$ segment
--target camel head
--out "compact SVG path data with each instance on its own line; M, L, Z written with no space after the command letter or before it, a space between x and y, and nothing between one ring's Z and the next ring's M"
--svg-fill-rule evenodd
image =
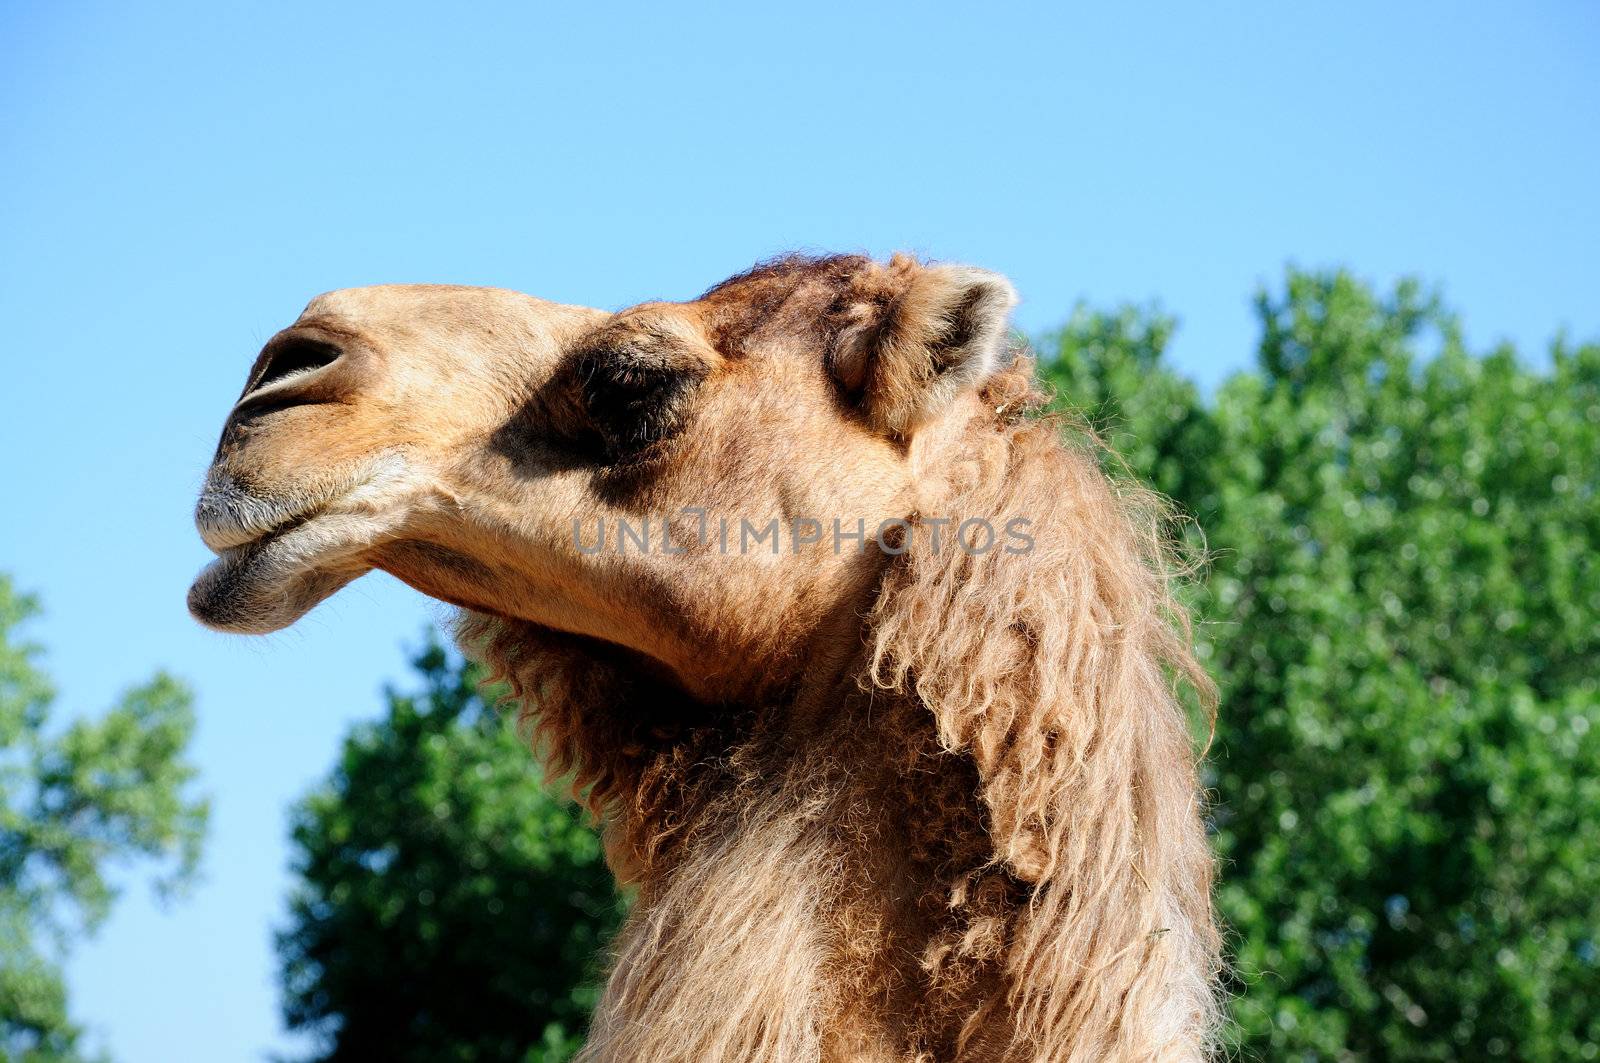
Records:
M1007 356L1007 317L1016 297L1003 277L976 268L848 257L780 260L720 284L694 302L649 302L614 313L548 302L505 290L430 285L362 287L321 295L263 347L226 422L195 513L200 535L215 555L188 592L192 615L217 630L264 634L287 626L353 579L378 568L449 604L625 646L664 667L691 692L725 695L792 675L827 624L858 619L895 539L894 522L915 515L925 486L939 480L946 443L981 409L978 389Z

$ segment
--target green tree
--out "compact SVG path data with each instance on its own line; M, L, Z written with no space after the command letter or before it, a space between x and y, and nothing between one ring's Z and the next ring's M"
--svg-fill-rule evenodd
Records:
M279 938L288 1023L318 1037L320 1060L540 1061L564 1059L575 1049L596 995L598 954L617 921L618 904L597 838L572 806L546 791L526 743L477 691L478 673L431 639L414 661L422 686L415 694L387 693L387 715L349 735L333 775L295 810L292 841L300 884L292 899L290 924Z
M1211 771L1224 912L1235 956L1233 1037L1244 1058L1353 1060L1586 1059L1600 1054L1600 736L1600 497L1600 347L1555 343L1547 365L1532 369L1503 346L1480 358L1465 351L1456 318L1409 281L1383 299L1348 274L1290 272L1283 292L1257 298L1262 333L1257 364L1206 398L1162 362L1173 322L1153 312L1079 313L1046 344L1046 374L1141 474L1176 499L1206 532L1212 563L1197 597L1204 651L1223 690Z
M198 860L207 816L207 803L191 794L195 771L185 758L194 725L190 694L180 683L163 673L126 693L108 713L59 728L50 726L54 691L38 665L39 647L18 640L18 628L38 610L34 599L16 593L10 577L0 574L0 1058L15 1063L66 1063L84 1058L78 1026L71 1020L59 962L73 934L91 931L106 917L117 892L104 876L109 863L140 856L158 863L157 887L169 893L190 881Z

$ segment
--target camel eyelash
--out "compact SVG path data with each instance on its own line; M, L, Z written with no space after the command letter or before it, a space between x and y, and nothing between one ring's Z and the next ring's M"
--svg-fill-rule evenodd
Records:
M664 359L641 356L634 352L605 352L583 356L577 363L577 377L583 405L592 424L603 440L608 456L617 459L633 456L675 434L683 426L688 410L688 399L703 375L665 364Z

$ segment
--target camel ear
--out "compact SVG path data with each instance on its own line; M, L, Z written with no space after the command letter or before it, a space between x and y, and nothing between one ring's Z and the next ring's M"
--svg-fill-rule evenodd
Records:
M964 391L976 389L1009 358L1009 316L1018 299L1010 282L1000 274L970 266L948 264L924 266L904 256L896 256L885 270L881 266L854 287L853 297L843 309L844 323L832 348L831 367L837 380L877 427L905 437L948 407Z

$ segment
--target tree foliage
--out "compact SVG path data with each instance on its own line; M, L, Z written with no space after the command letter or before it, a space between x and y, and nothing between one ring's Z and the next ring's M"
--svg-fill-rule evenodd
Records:
M1155 312L1080 313L1048 343L1048 373L1061 395L1204 528L1212 563L1198 596L1202 642L1223 694L1211 767L1221 891L1236 963L1233 1037L1245 1058L1354 1060L1585 1059L1600 1052L1600 699L1596 665L1600 660L1600 347L1556 343L1547 368L1531 369L1504 346L1478 358L1465 351L1456 318L1408 282L1383 299L1346 273L1290 273L1284 292L1257 298L1262 333L1256 364L1206 398L1163 363L1172 322Z
M105 874L112 863L142 856L158 864L157 886L167 893L189 882L197 863L207 815L207 803L191 793L195 770L185 758L194 723L189 692L165 673L125 693L108 713L57 728L50 719L56 694L38 664L39 647L19 639L19 627L37 611L35 600L17 593L9 577L0 573L0 1058L17 1063L62 1063L82 1059L79 1029L70 1016L59 962L71 935L94 930L106 916L117 893Z
M526 743L477 692L478 673L431 640L413 661L422 683L416 694L389 691L387 714L349 736L332 777L295 809L292 834L300 885L291 902L290 924L279 937L289 1025L316 1036L322 1060L461 1061L558 1060L571 1053L594 1003L598 954L615 923L618 903L595 836L571 805L545 791Z

